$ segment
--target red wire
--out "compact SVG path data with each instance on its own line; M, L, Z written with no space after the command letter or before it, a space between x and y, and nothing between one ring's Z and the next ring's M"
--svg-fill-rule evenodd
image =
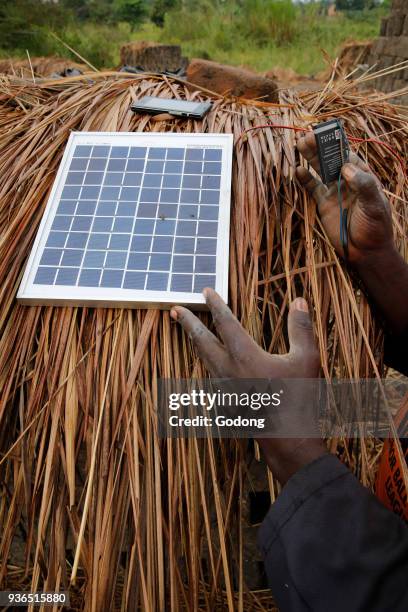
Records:
M269 128L271 127L276 128L289 129L291 130L303 132L308 131L313 131L309 129L311 128L304 128L296 126L283 125L277 124L266 124L264 125L254 126L244 131L243 134L245 134L253 130L264 128Z
M385 148L398 160L406 177L408 176L406 166L404 161L397 151L390 145L380 140L375 139L371 138L362 138L354 137L347 135L350 141L362 144L367 143L371 143L376 144ZM267 124L256 126L249 128L242 133L241 137L249 132L254 130L266 128L287 129L292 130L298 132L311 132L311 129L297 126L292 126L280 124L275 124Z
M394 155L399 162L406 177L407 177L407 171L405 163L403 159L399 154L392 146L387 143L383 141L371 138L360 138L348 136L349 140L354 142L363 143L370 143L377 144L387 149L390 153Z

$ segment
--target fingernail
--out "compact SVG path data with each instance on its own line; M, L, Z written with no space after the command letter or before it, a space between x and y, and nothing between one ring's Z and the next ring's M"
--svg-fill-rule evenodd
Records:
M208 288L204 288L202 292L206 300L208 298L209 294L209 290Z
M345 179L349 180L353 179L357 171L355 167L351 164L349 163L344 165L342 173Z
M309 312L308 304L304 298L296 298L292 304L293 308L296 310L304 312Z
M176 321L177 321L178 317L178 314L176 310L175 309L171 309L170 312L170 317Z

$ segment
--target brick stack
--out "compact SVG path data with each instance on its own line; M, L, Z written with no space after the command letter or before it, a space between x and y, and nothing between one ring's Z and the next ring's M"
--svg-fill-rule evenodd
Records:
M388 68L401 62L408 61L408 0L393 0L390 15L382 20L380 33L380 37L374 41L370 55L367 61L369 65L376 65L376 70ZM398 71L384 77L379 78L374 82L374 86L381 91L388 92L397 91L402 89L408 87L408 62L407 66L404 70ZM404 94L397 99L397 101L404 104L408 104L408 94Z
M162 73L167 72L174 73L186 68L188 62L181 54L181 47L178 45L168 45L147 41L135 41L123 45L120 50L120 58L121 66L130 66L148 72Z

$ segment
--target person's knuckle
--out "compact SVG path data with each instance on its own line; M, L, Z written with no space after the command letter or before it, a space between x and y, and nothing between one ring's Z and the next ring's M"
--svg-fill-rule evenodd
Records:
M378 209L379 213L384 220L391 217L391 211L389 203L387 199L384 194L381 193L381 194L378 200Z
M206 330L205 329L201 324L197 324L195 325L194 325L189 335L191 339L195 342L196 342L202 339L204 335Z
M213 315L213 321L216 327L219 328L223 326L231 317L231 313L229 309L227 307L223 307L216 310Z
M298 141L297 146L298 150L300 150L305 147L306 141L305 136L301 136Z
M323 192L321 184L316 180L313 182L315 183L313 188L311 191L312 196L316 199L318 199L322 193Z
M177 314L177 319L179 323L182 323L186 321L186 313L185 309L179 308L178 307Z
M300 328L308 332L312 331L313 328L311 319L307 312L298 312L297 314L297 318L296 322L299 328Z
M371 174L366 172L360 171L359 184L361 191L366 192L371 192L369 193L377 192L380 196L379 188L374 176Z

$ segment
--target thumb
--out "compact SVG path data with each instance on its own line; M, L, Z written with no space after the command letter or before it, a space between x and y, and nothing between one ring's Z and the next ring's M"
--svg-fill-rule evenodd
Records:
M290 347L290 353L295 354L303 353L305 357L310 356L317 352L312 323L310 316L307 302L302 298L296 298L290 305L288 320L288 331Z
M357 195L363 208L374 213L375 211L383 208L384 198L379 181L376 178L371 172L365 171L351 163L345 163L342 169L342 174L350 190Z

